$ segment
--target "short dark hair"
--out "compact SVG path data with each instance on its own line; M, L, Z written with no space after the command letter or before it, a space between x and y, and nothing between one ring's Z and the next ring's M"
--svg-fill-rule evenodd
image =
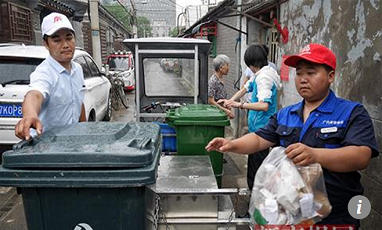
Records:
M269 53L269 49L267 45L263 44L260 46L262 46L266 54L267 57Z
M261 69L263 67L268 65L267 53L265 49L261 46L263 45L250 45L246 50L244 54L244 60L246 64L248 67L253 66Z
M327 73L331 73L329 72L333 71L335 70L331 67L325 64L322 64L325 69L327 72Z

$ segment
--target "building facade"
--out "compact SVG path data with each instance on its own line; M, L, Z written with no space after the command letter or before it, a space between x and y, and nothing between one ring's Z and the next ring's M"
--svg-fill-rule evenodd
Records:
M153 37L168 37L170 30L176 27L176 0L171 1L165 0L167 1L149 0L119 0L129 8L133 10L133 12L135 8L135 13L137 17L145 17L150 20L150 24L152 28L152 33ZM134 6L131 5L133 2Z
M40 26L43 18L51 12L58 12L66 15L72 23L75 30L76 38L76 45L83 48L92 55L93 53L90 22L88 10L88 0L63 0L59 1L55 0L0 0L0 43L5 43L9 42L16 43L23 43L29 45L42 45L42 38ZM130 38L132 33L128 30L100 5L99 8L100 34L101 46L100 48L102 60L105 60L111 51L118 49L125 49L121 42L126 38Z

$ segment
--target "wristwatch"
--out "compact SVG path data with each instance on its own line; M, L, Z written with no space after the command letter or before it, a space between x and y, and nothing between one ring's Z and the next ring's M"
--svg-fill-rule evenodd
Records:
M241 102L240 107L242 109L244 109L244 107L243 107L245 102Z

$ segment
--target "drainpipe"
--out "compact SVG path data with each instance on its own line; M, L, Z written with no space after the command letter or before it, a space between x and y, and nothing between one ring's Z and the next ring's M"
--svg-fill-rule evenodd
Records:
M242 30L242 16L241 13L237 22L237 28L239 28L239 29L237 40L238 39L236 46L237 47L236 52L237 67L236 70L236 76L238 76L240 83L241 73L241 50L242 42L241 44L242 39L242 35L240 31ZM234 130L233 134L235 138L238 138L240 134L240 128L242 128L240 124L241 121L240 116L241 118L243 112L241 109L237 109L237 115L234 122ZM236 9L241 12L242 10L242 0L236 0L236 6L240 6Z
M93 57L96 63L100 68L102 64L101 55L101 46L100 39L99 18L99 14L98 10L99 4L99 0L89 0L90 10L91 31L92 39L92 45Z

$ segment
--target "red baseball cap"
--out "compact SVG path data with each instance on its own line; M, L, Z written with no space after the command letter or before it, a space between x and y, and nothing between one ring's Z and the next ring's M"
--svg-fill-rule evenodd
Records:
M323 45L311 43L306 46L302 49L298 55L292 55L285 59L284 64L288 66L295 67L296 67L299 61L304 60L320 64L324 64L334 69L335 71L336 67L336 57L334 53L329 49Z

